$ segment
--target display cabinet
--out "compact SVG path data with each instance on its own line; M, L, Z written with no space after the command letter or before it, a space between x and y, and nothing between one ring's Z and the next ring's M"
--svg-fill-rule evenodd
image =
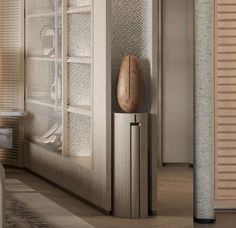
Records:
M25 0L25 13L26 35L25 39L26 47L25 56L26 68L25 72L26 90L25 100L28 116L25 125L25 167L33 171L101 208L106 211L111 211L111 86L110 11L110 1L106 0L40 0Z
M155 75L155 68L152 74L149 68L156 67L151 61L154 55L151 50L153 35L149 25L152 15L150 11L153 7L153 18L157 14L156 1L144 1L141 5L137 2L131 4L124 1L93 0L0 0L0 105L1 111L12 109L16 112L26 109L27 115L23 128L23 118L0 118L1 126L13 129L13 138L20 137L20 141L15 142L13 150L0 150L0 160L10 164L21 166L38 174L109 213L112 207L111 202L112 178L111 165L112 161L111 102L111 56L113 56L114 72L118 69L121 55L125 52L135 52L143 60L145 74L154 79ZM150 169L150 177L153 181L152 186L154 186L150 200L155 203L156 193L155 189L156 183L155 140L152 141L153 153L150 157L153 165ZM152 105L153 125L155 125L156 108ZM111 54L111 32L113 35L113 45L114 53ZM124 45L130 35L133 41L128 45ZM138 25L129 27L130 22ZM144 106L150 106L148 100ZM134 11L141 12L134 16ZM150 60L150 64L146 63Z

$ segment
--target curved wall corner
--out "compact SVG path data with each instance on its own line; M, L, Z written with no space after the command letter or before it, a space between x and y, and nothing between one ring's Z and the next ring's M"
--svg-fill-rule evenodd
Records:
M214 88L213 65L213 41L212 37L213 31L213 0L195 0L194 12L195 14L195 85L195 99L194 103L195 113L194 152L195 167L194 172L194 212L195 222L208 223L214 222Z
M152 136L149 145L149 187L150 191L149 198L149 212L155 215L157 207L156 203L157 199L157 140L158 142L157 133L157 120L158 104L156 99L157 95L157 82L158 84L157 69L158 62L157 58L158 48L157 49L158 25L157 21L158 15L158 0L112 0L112 78L112 112L122 112L117 102L116 95L116 84L120 66L122 60L125 55L132 54L139 58L141 68L144 79L145 93L144 105L140 112L149 112L149 135Z

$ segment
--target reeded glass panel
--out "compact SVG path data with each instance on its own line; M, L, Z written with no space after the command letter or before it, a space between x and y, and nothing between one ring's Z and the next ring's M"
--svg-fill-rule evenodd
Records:
M91 6L92 4L92 0L68 0L68 7L72 7L70 8L76 7Z
M91 157L91 147L92 143L91 138L91 119L89 116L83 115L77 115L73 113L69 113L68 117L69 121L69 127L68 125L69 135L68 139L70 147L69 148L69 152L70 156L78 157L83 157L88 158L86 157Z
M82 14L77 13L73 14L70 14L68 18L69 23L68 26L68 41L69 39L68 53L70 57L91 57L91 15L86 13L87 14Z
M91 66L90 64L70 63L68 65L68 76L69 74L68 81L68 85L69 87L68 94L69 92L68 101L69 106L76 106L74 107L86 106L91 107L91 91Z
M62 52L62 0L27 0L26 3L26 108L29 115L26 121L26 140L55 152L61 153L62 149L62 66L61 62Z

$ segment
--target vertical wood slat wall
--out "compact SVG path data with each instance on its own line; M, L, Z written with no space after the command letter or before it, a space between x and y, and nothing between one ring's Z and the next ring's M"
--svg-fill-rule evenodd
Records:
M215 196L216 200L236 199L236 4L235 0L216 0L215 3L215 67Z
M19 109L24 109L24 0L1 0L0 3L0 110ZM0 149L0 161L9 164L22 166L21 162L21 157L20 153L21 149L21 132L22 130L21 125L21 121L17 118L0 118L0 127L9 127L13 129L13 148L9 150Z

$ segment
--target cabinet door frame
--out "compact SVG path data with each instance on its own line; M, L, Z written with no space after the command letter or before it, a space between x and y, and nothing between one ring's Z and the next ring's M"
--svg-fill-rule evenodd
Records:
M91 168L80 167L85 171L78 175L84 176L81 178L91 182L88 186L88 200L107 211L111 211L111 28L111 1L107 0L92 0L92 62L91 66L93 79L92 84L93 95L92 102L92 126L93 141L92 149ZM67 60L68 48L68 35L64 35L68 32L68 24L67 9L68 1L64 1L63 20L63 34L64 39L63 44L63 57L64 87L63 116L63 122L64 132L63 141L64 141L63 152L64 157L68 157L68 146L67 142L68 137L68 114L67 110L68 102L68 64ZM77 166L81 166L79 162Z
M112 152L111 143L112 139L111 120L111 0L94 0L94 35L93 33L94 39L93 49L94 63L93 73L94 79L94 100L93 98L94 106L94 141L93 176L92 193L93 191L93 201L107 209L107 211L111 211L111 172L112 174L111 166L112 158L111 154Z

